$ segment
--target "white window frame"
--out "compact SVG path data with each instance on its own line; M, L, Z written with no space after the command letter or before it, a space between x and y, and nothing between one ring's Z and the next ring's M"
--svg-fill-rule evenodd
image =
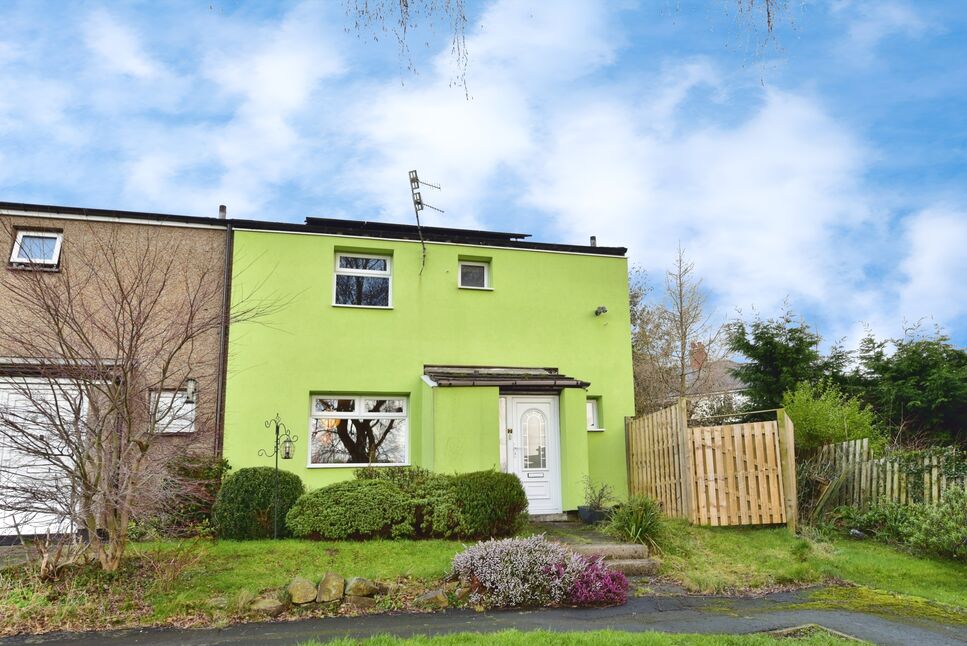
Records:
M458 264L458 287L462 289L480 290L487 291L492 291L491 268L489 262L479 261L460 260ZM465 285L462 282L462 268L465 266L478 266L484 268L484 287L477 286Z
M405 395L381 394L371 394L315 394L310 397L310 412L306 458L307 468L374 468L398 466L410 466L410 447L409 436L410 430L409 407L409 398ZM382 463L342 463L316 464L312 462L312 436L316 419L402 419L405 423L405 430L402 441L404 458L404 462ZM354 411L350 413L340 411L316 412L314 403L320 399L355 399ZM372 412L365 411L364 400L391 399L403 401L403 409L402 413Z
M393 309L392 255L388 255L346 252L336 252L335 257L335 267L333 279L332 306L337 307L363 308L374 309ZM379 277L388 279L388 304L384 306L378 305L367 305L341 304L336 302L337 294L337 281L339 275L350 276ZM340 261L342 257L386 260L386 271L340 268Z
M152 417L152 432L162 435L184 435L196 432L197 410L197 401L187 389L162 389L151 391L149 403ZM162 431L157 428L159 422L158 414L164 404L166 412L174 414L174 399L179 396L184 397L184 405L178 409L178 418L186 418L182 421L188 422L188 429L180 428L181 425L174 423L178 420L170 422ZM170 397L169 403L163 404L161 397ZM177 430L171 430L174 425Z
M22 229L17 231L10 259L10 264L39 266L44 267L55 267L59 264L59 260L63 237L63 233L50 231ZM50 260L42 260L34 259L21 255L22 249L22 241L24 237L28 237L51 238L55 240L55 245L53 253L53 258Z
M600 412L601 414L600 397L588 397L586 400L586 413L590 412L592 417L591 424L588 426L587 431L592 432L600 432L605 430L601 423Z

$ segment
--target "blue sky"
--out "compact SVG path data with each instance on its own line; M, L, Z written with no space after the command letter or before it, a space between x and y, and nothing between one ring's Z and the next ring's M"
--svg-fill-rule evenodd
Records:
M773 314L786 301L828 337L856 339L867 325L880 335L894 335L921 318L943 326L959 344L967 342L967 10L961 2L876 1L792 2L771 43L764 43L727 0L703 2L471 2L467 29L469 98L451 83L455 73L445 27L417 32L410 48L416 73L406 70L391 35L357 37L341 2L268 5L217 0L175 3L2 3L0 15L0 200L211 215L224 202L232 216L301 221L306 215L411 221L406 172L412 168L444 188L425 197L447 211L431 223L530 232L540 241L583 242L595 234L601 244L628 246L630 258L658 280L681 242L703 276L717 317L733 317L737 309Z

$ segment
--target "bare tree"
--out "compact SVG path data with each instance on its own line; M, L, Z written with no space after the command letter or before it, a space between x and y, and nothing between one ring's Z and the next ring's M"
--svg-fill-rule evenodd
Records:
M60 532L80 531L82 548L89 549L105 571L116 570L128 544L128 523L138 516L158 512L177 494L181 483L166 469L165 448L182 453L193 449L184 442L160 442L167 432L183 430L196 383L214 383L220 363L218 333L229 317L223 310L223 256L214 248L202 254L181 236L141 227L91 228L83 243L63 242L69 267L57 272L33 269L9 273L0 286L0 355L19 357L5 361L16 369L8 384L8 395L0 403L0 445L13 456L0 462L0 510ZM230 317L233 322L260 316L265 307L236 303Z
M456 72L451 80L451 86L461 87L469 99L467 76L469 57L466 40L467 17L465 0L345 0L347 13L353 20L353 30L359 35L369 32L375 40L379 40L381 34L390 35L398 44L400 57L410 72L416 73L417 69L410 52L409 44L413 33L420 28L435 30L440 21L445 23L450 41L451 55L456 66ZM788 14L788 0L726 0L723 5L727 11L734 7L740 26L757 41L757 45L766 43L774 37L776 27ZM677 14L679 8L676 2L673 8Z
M641 286L637 288L641 295L637 297L632 292L636 383L639 413L659 407L668 401L683 397L706 394L717 390L719 373L715 368L721 356L721 327L712 324L701 279L694 274L694 263L687 261L683 248L679 248L673 269L666 273L664 288L658 303L649 303Z

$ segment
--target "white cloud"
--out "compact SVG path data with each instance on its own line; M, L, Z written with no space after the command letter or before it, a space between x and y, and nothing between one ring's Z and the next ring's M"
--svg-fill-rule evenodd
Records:
M842 2L834 5L834 13L846 16L849 25L842 47L843 60L862 65L870 64L875 59L876 51L882 41L893 36L902 36L908 38L917 38L924 34L931 26L925 16L926 12L923 2L911 5L902 1L878 1Z
M967 215L967 210L948 207L935 207L920 212L908 218L905 223L904 232L908 245L908 252L899 265L905 280L900 291L900 313L912 322L926 315L931 315L939 321L952 321L967 314Z
M84 41L104 69L111 72L148 80L157 78L165 73L164 68L145 52L135 31L120 22L105 10L95 10L89 17L84 26Z
M171 202L180 203L180 208L207 212L220 203L228 204L234 217L267 216L259 211L277 185L306 178L319 164L312 158L325 144L307 131L306 118L325 120L330 106L337 99L331 88L327 94L324 82L342 75L347 66L325 31L322 14L309 2L293 9L277 24L252 30L225 30L220 50L208 56L200 68L213 101L232 106L232 115L226 122L185 128L139 124L140 135L128 166L126 193L153 197L163 208L172 208ZM153 145L146 145L145 130Z

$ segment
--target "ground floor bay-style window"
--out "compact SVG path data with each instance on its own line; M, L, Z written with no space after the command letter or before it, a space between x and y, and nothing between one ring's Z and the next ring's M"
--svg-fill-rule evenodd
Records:
M399 465L407 463L407 399L403 397L367 395L321 395L312 397L310 428L309 466L359 465L372 464Z

